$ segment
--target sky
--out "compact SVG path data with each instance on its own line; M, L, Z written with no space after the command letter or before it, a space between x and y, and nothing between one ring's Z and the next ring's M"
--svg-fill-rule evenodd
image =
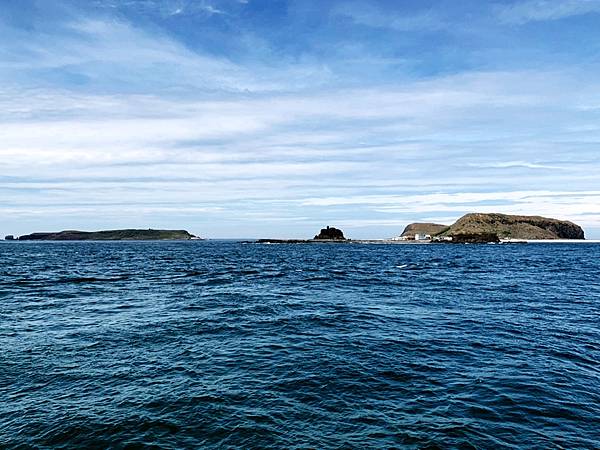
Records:
M0 235L69 229L163 228L184 229L206 238L310 238L326 225L340 227L350 238L383 238L399 235L407 223L422 221L449 224L469 211L541 215L574 221L585 229L587 238L600 238L600 0L296 0L0 0Z

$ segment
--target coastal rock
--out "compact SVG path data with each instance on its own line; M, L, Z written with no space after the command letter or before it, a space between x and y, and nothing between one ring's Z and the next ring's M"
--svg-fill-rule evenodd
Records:
M90 232L72 230L68 230L59 232L40 232L22 236L17 239L21 240L50 240L59 241L82 240L189 240L198 238L185 230L165 230L143 229L126 229L122 230L113 230Z
M453 242L460 235L480 235L486 233L493 233L499 238L524 239L584 239L584 232L581 227L571 222L537 216L510 215L493 213L488 214L472 213L462 217L447 229L442 235L453 237Z
M320 233L313 238L316 240L346 240L341 230L336 228L327 226L326 228L320 230Z
M501 242L497 234L492 232L483 232L479 233L461 233L453 235L450 243L496 243Z

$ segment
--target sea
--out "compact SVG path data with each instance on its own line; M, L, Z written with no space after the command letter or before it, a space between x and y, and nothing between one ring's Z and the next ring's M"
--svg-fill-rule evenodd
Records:
M600 449L600 244L474 245L261 244L232 241L195 241L183 242L0 242L0 448L229 449L505 449Z

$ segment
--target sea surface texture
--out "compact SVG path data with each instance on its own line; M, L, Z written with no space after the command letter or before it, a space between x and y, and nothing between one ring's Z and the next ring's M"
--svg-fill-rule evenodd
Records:
M0 243L0 447L5 448L421 448L600 448L600 244L491 245L269 245L210 241L202 242L125 242Z

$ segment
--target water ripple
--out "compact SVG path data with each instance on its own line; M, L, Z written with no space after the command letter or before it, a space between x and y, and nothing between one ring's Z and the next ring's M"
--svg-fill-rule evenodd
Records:
M0 245L0 409L0 447L25 448L600 448L600 245L479 246L255 245L232 242L65 243L8 243Z

